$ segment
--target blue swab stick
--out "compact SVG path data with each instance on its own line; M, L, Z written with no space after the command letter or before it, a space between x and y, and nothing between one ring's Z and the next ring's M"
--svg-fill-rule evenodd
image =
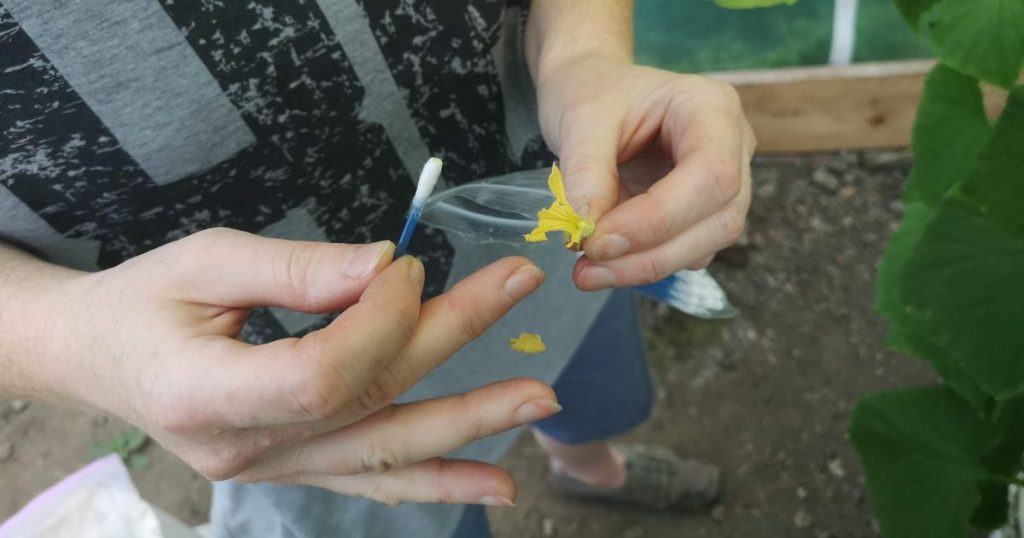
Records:
M414 232L419 222L423 207L433 190L440 176L443 161L435 157L431 157L425 164L421 172L407 218L399 240L395 253L396 258L405 254Z

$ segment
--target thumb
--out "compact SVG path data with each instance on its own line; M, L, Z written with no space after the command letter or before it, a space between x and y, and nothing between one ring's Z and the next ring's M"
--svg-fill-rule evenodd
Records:
M585 120L568 123L565 127L559 154L559 165L564 177L567 196L572 207L583 216L595 222L615 205L618 199L619 186L617 165L620 133L614 124L601 117L591 117Z
M374 276L391 261L395 244L385 241L363 245L295 241L267 238L232 229L218 228L200 232L167 246L164 254L173 257L170 290L184 300L204 304L234 307L279 306L306 313L323 313L345 308L355 303Z

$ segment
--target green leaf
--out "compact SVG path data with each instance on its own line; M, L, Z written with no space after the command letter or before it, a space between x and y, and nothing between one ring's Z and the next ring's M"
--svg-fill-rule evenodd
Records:
M1008 484L1004 482L988 481L979 484L979 491L981 498L970 519L970 525L975 528L987 530L995 530L1002 527L1006 523L1008 514Z
M126 443L127 448L130 452L140 450L148 442L149 438L147 434L140 430L132 430L125 433Z
M926 21L930 40L940 60L957 70L973 77L1007 88L1011 87L1019 76L1024 56L1024 0L943 0L934 7Z
M1019 325L1024 318L1024 160L1024 87L1013 91L975 170L959 189L952 191L939 206L906 263L899 285L909 326L926 334L929 341L953 357L988 392L999 398L1006 398L1024 390L1024 333Z
M932 209L921 202L909 202L900 226L891 238L881 261L876 282L876 310L890 320L887 336L888 347L895 351L918 356L932 365L944 380L977 409L981 409L987 404L990 395L984 391L978 383L959 363L954 357L928 339L927 335L916 329L903 307L902 286L902 277L905 265L934 213Z
M930 207L936 206L942 197L952 186L966 178L975 166L978 157L989 139L991 128L984 109L981 90L977 81L939 63L927 77L913 130L913 142L914 164L907 184L905 202L921 201Z
M910 202L906 204L904 215L899 228L893 234L880 261L876 285L876 310L894 323L898 322L904 315L902 292L900 288L902 273L907 261L934 213L933 209L921 202Z
M1016 236L1024 235L1024 164L1024 86L1016 86L1007 98L1005 109L998 120L993 137L981 156L979 166L962 188L962 196L975 203L981 211ZM1024 26L1020 30L1024 36Z
M97 459L112 453L114 452L109 446L93 445L88 450L88 455L90 459Z
M973 406L976 412L982 413L990 404L992 397L969 372L960 363L957 359L942 348L926 338L921 332L901 324L907 321L901 318L899 322L891 324L889 332L893 335L898 334L901 342L905 346L905 351L926 361L938 372L942 380Z
M1024 428L1020 428L1024 421L1024 396L1017 396L1000 402L994 413L994 421L1000 436L985 458L985 466L995 474L1006 477L1015 477L1021 469L1022 461L1022 453L1024 453Z
M1017 396L998 403L989 421L995 425L997 437L993 446L983 457L983 464L993 475L1003 477L1004 482L989 482L981 488L982 500L972 517L972 523L975 527L991 530L998 528L1006 521L1008 505L1007 498L1007 482L1017 476L1022 466L1022 452L1024 452L1024 428L1019 427L1024 423L1024 396Z
M128 446L129 442L128 437L126 432L117 432L111 439L109 446L112 451L118 453L123 458L127 457L129 450Z
M941 0L895 0L896 5L903 17L915 32L919 32L921 25L921 17L936 4Z
M748 9L770 7L781 5L792 5L796 4L798 0L714 0L715 4L721 7L729 9Z
M134 453L129 457L127 461L127 465L134 470L138 470L142 469L146 467L150 464L150 458L146 454L140 453Z
M923 331L935 345L949 353L989 393L999 398L1010 397L1024 388L1024 335L1019 327L1024 315L1024 281L1021 276L1024 265L1024 237L1012 235L974 207L960 200L951 200L939 209L907 265L903 280L904 297L907 301L908 316L916 330Z
M967 534L969 520L982 499L979 487L990 477L979 460L995 438L993 428L976 414L969 404L946 387L920 387L873 394L861 400L854 410L849 433L865 469L868 487L884 537L899 538L962 538Z

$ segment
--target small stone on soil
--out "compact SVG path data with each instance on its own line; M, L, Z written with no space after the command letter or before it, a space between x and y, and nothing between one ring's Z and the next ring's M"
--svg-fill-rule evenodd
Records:
M720 522L724 520L726 511L724 504L718 503L720 504L715 505L710 512L710 516L716 521Z
M26 409L30 405L29 401L16 399L9 402L10 407L14 413L20 413Z
M812 178L812 181L829 192L836 192L839 187L839 181L836 176L824 168L819 168L814 171Z
M844 478L846 473L841 460L838 457L829 461L827 465L828 470L831 475L838 479Z
M554 536L555 532L555 526L554 521L550 518L546 517L542 519L542 532L543 536Z
M911 155L905 151L894 151L892 152L878 151L864 153L864 164L867 169L901 166L909 166L911 162Z
M813 519L811 517L808 513L801 509L794 514L793 522L796 527L801 529L809 527L813 523Z
M805 499L807 495L807 493L806 489L802 487L798 487L796 490L797 497L801 499Z

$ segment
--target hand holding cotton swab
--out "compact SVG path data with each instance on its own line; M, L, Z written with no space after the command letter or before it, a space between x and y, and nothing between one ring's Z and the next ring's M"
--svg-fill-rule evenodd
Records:
M421 172L407 218L397 246L395 254L396 258L405 254L413 234L419 222L423 207L433 190L440 176L443 161L435 157L431 157L425 164Z

